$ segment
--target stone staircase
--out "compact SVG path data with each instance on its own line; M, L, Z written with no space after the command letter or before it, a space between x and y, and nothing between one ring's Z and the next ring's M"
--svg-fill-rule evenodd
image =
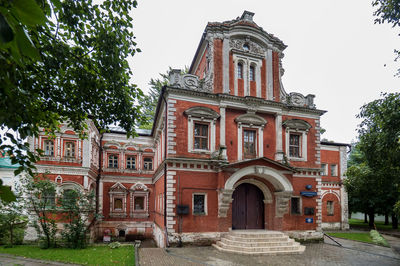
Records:
M252 255L266 255L289 254L302 254L305 250L305 246L301 245L283 233L278 231L258 230L232 230L221 237L220 241L212 245L216 248L221 251L233 253Z

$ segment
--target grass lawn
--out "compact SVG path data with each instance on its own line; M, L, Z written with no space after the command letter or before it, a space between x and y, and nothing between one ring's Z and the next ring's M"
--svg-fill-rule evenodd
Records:
M355 219L349 219L349 223L350 227L355 228L361 228L370 230L368 223L364 223L364 221L363 220ZM391 224L387 225L384 225L384 222L379 221L375 221L375 224L378 230L395 230L397 229L392 229L392 225Z
M329 236L341 238L358 241L362 242L371 243L373 244L373 242L370 236L369 232L363 233L354 233L336 232L334 233L328 233Z
M53 249L41 249L36 246L20 245L22 246L16 246L12 248L8 248L0 247L0 253L5 253L20 256L38 259L55 261L64 262L87 265L135 265L135 260L134 248L132 245L119 247L115 249L111 249L107 246L91 246L85 249L78 250L74 249L57 248Z

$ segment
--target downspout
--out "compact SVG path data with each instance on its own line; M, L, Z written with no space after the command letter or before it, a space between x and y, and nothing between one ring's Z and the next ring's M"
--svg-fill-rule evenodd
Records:
M96 217L98 217L99 213L99 203L100 183L102 168L102 157L103 151L102 144L103 134L102 132L100 136L99 147L99 160L98 158L99 167L98 174L96 180Z
M162 86L162 98L164 102L165 106L165 121L164 142L164 221L165 237L165 241L166 247L169 247L168 235L167 224L167 192L166 194L167 188L167 138L167 133L168 125L167 127L168 119L168 107L167 102L165 98L165 92L166 86Z

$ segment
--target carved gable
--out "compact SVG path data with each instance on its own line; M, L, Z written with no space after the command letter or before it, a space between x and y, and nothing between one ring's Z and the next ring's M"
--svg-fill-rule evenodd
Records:
M290 129L298 130L307 131L312 127L309 123L303 120L297 119L287 119L289 120L285 120L282 124L285 128Z
M206 107L202 107L198 106L199 107L193 107L186 110L183 112L188 116L201 118L212 119L216 119L220 117L220 115L215 111L211 109Z
M238 117L235 118L235 122L245 124L259 126L265 126L267 123L267 121L263 118L255 114L249 113L238 116Z

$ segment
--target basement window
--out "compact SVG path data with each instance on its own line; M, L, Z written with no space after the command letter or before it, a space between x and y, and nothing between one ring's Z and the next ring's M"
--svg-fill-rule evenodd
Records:
M192 203L193 208L192 211L193 215L207 215L207 207L206 194L204 193L194 193L192 199L193 202Z

